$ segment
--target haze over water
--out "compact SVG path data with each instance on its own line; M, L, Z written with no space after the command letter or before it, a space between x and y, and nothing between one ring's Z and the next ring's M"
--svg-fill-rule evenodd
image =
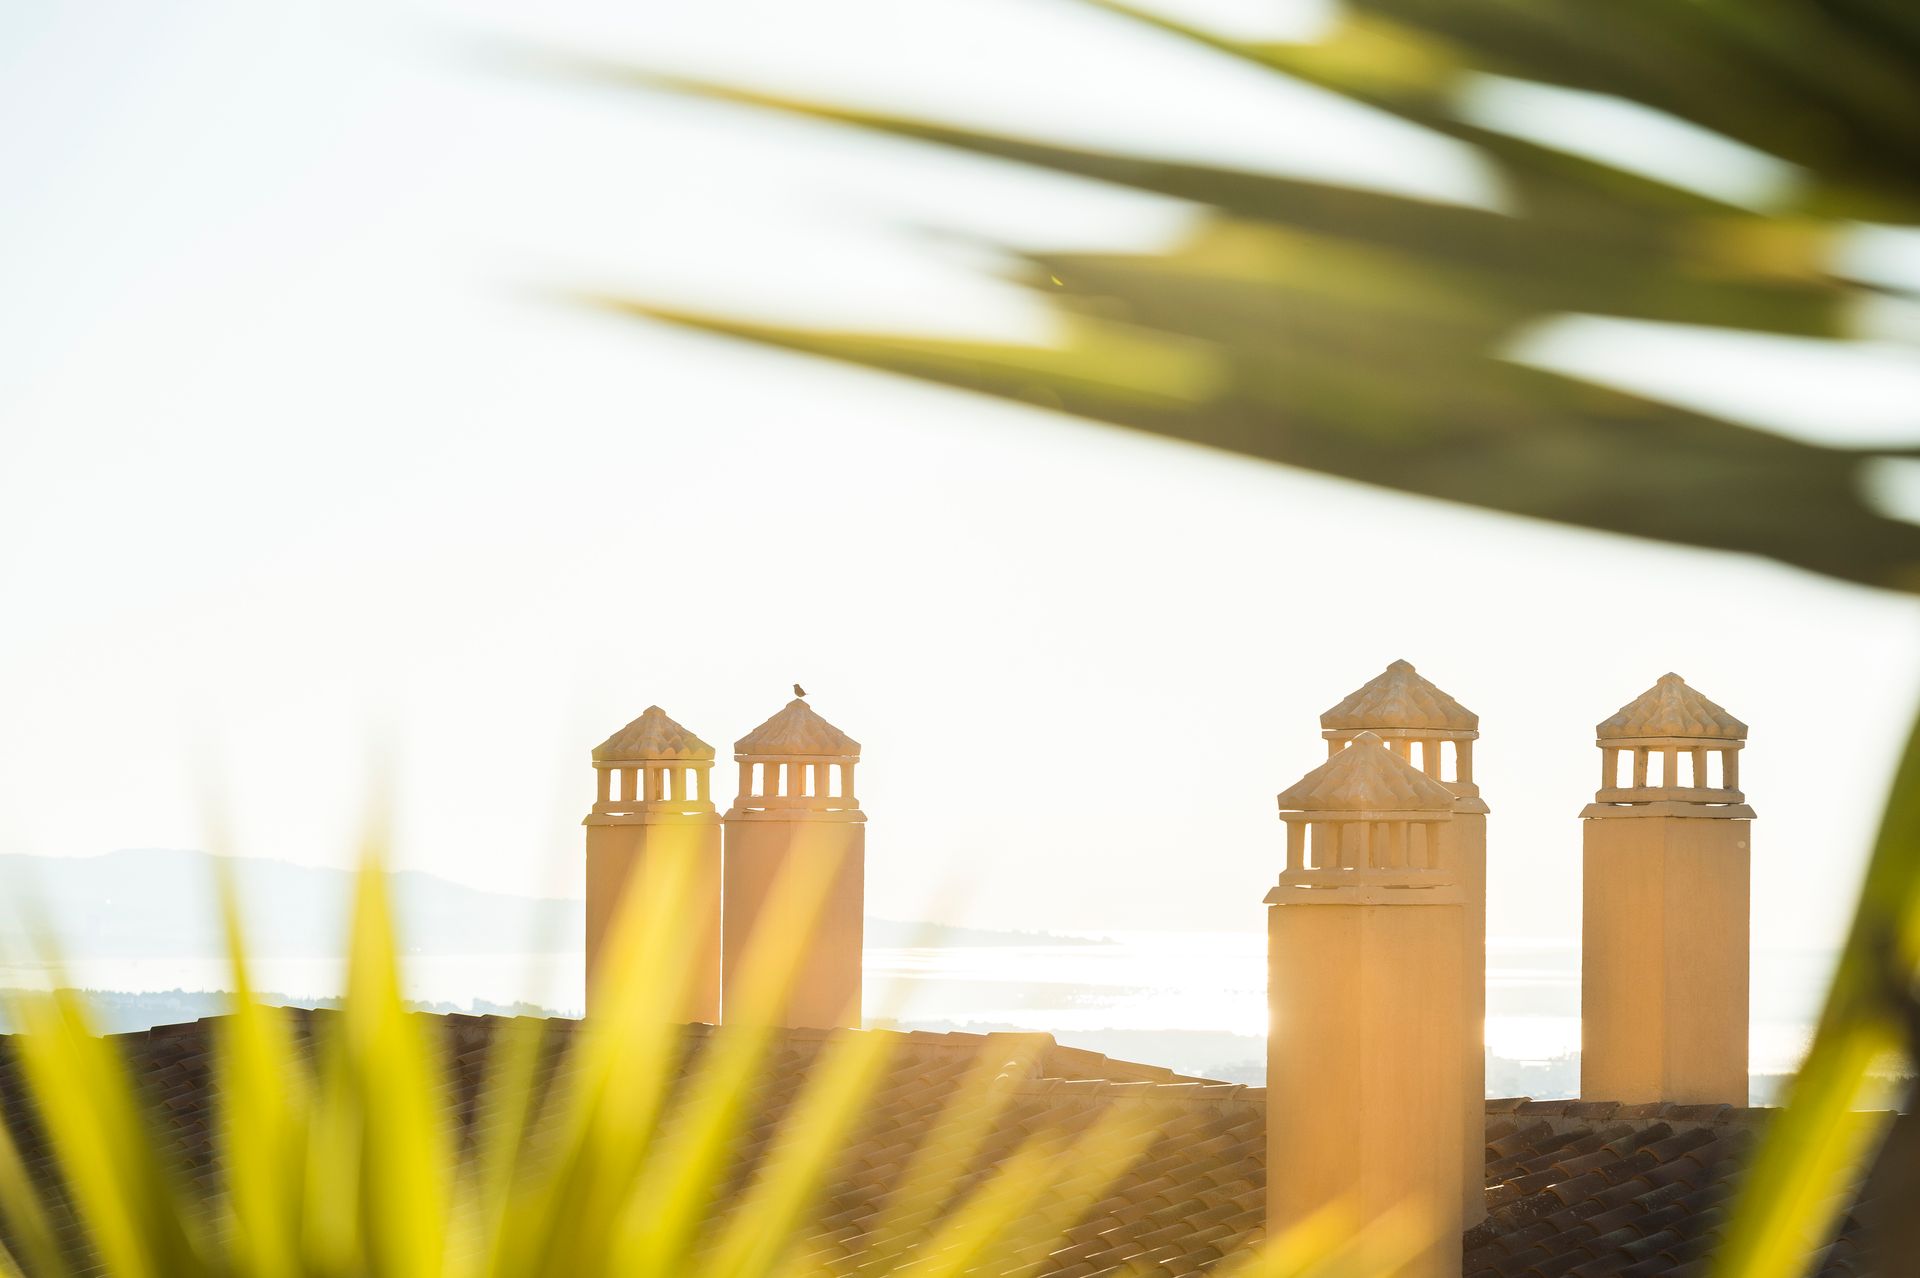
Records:
M1065 1041L1111 1031L1125 1032L1146 1061L1196 1073L1219 1064L1182 1039L1208 1034L1258 1040L1266 1033L1264 937L1239 933L1135 931L1062 938L1055 943L868 948L866 956L867 1021L1052 1032ZM1579 958L1576 946L1553 940L1494 938L1489 941L1487 1045L1493 1057L1521 1063L1549 1062L1579 1051ZM408 957L408 995L421 1002L458 1005L527 1003L577 1015L582 1005L581 958L575 953L433 954ZM1821 951L1771 949L1754 952L1750 1070L1758 1075L1791 1071L1805 1047L1833 955ZM226 961L218 957L100 958L66 963L68 982L85 988L134 992L221 990L229 985ZM297 999L324 1000L345 988L343 963L334 957L262 955L254 961L259 986ZM0 985L31 985L40 973L25 964L0 965ZM1257 1059L1257 1042L1241 1053Z

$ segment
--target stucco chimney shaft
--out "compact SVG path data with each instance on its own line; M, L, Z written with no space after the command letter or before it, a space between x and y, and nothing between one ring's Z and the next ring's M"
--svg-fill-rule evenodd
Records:
M671 979L683 979L685 994L672 1020L719 1023L721 984L721 828L709 791L715 750L654 706L592 752L598 787L597 799L586 818L586 983L589 1014L620 993L605 967L615 922L623 909L641 910L645 893L670 890L680 900L676 941L684 952L677 957ZM653 979L649 974L623 974L623 979Z
M1461 1015L1460 1019L1463 1227L1471 1228L1485 1218L1485 1173L1486 839L1487 805L1474 778L1473 757L1478 734L1478 716L1418 673L1410 662L1399 659L1320 717L1330 757L1364 731L1372 731L1386 742L1388 748L1453 793L1452 819L1436 826L1442 866L1457 879L1462 910Z
M1458 1278L1462 1261L1463 1154L1462 999L1463 909L1457 876L1445 866L1441 831L1453 818L1453 793L1406 762L1372 732L1364 732L1278 798L1287 833L1287 865L1269 896L1268 1229L1272 1236L1334 1204L1367 1219L1411 1207L1431 1231L1426 1245L1400 1278Z
M1637 1104L1659 1101L1745 1105L1748 1097L1750 830L1754 814L1739 788L1739 757L1747 727L1670 673L1597 728L1604 772L1595 802L1583 810L1582 1095Z
M798 1028L858 1027L861 1014L864 891L864 814L858 805L854 780L861 746L814 712L804 700L797 698L735 745L740 780L738 797L724 819L725 847L722 1015L731 1022L741 1018L748 952L756 939L776 941L791 958L790 987L767 1013L775 1024ZM826 875L824 900L817 912L791 888L814 872Z

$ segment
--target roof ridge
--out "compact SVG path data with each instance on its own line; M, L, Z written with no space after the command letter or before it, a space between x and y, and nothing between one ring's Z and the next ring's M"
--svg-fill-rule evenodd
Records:
M1015 1095L1041 1097L1052 1103L1077 1102L1088 1104L1131 1103L1206 1107L1233 1106L1265 1109L1265 1089L1237 1083L1189 1080L1170 1082L1141 1080L1070 1079L1047 1077L1009 1081L1004 1085Z
M1489 1098L1486 1103L1487 1116L1551 1121L1565 1120L1587 1125L1609 1121L1639 1128L1663 1122L1680 1128L1745 1126L1763 1124L1780 1111L1778 1106L1737 1106L1724 1103L1698 1103L1667 1101L1633 1103L1567 1098L1536 1100L1529 1097Z

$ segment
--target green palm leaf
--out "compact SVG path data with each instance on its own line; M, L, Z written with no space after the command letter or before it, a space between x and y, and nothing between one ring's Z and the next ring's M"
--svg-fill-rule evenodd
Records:
M1837 265L1856 220L1920 227L1920 8L1884 0L1352 0L1323 38L1300 46L1232 39L1112 0L1082 3L1352 100L1476 148L1499 180L1499 207L1469 207L1156 155L1106 151L577 60L570 73L738 105L1185 200L1203 215L1187 240L1165 251L1122 255L1005 249L1014 280L1044 296L1059 321L1048 345L1022 346L771 325L606 296L592 304L1410 493L1587 528L1764 557L1838 580L1920 592L1920 528L1878 510L1864 494L1870 465L1914 450L1833 448L1526 366L1512 357L1518 341L1545 320L1573 314L1841 342L1859 338L1864 304L1881 291ZM1721 1273L1789 1275L1829 1228L1874 1130L1846 1115L1874 1058L1916 1031L1909 990L1920 955L1920 765L1911 753L1899 776L1850 941L1813 1049L1748 1184ZM1583 102L1610 102L1752 151L1783 179L1766 207L1694 190L1473 107L1472 92L1499 79ZM1920 1254L1920 1221L1890 1221L1889 1254Z

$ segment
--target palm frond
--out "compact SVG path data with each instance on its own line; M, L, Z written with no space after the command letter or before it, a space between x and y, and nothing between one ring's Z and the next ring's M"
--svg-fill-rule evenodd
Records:
M1123 255L1004 248L1014 281L1042 296L1057 322L1050 343L1024 346L773 325L620 297L583 299L602 307L1415 494L1586 528L1763 557L1835 579L1909 593L1920 591L1920 527L1881 512L1867 496L1866 467L1913 447L1833 448L1523 365L1511 356L1518 338L1550 318L1577 315L1839 342L1857 338L1871 290L1840 267L1837 251L1860 219L1920 228L1920 10L1887 0L1350 0L1321 40L1291 45L1226 37L1120 0L1080 0L1088 8L1339 95L1475 149L1500 184L1496 208L1451 204L1160 155L1109 151L581 60L562 65L572 75L714 101L1180 199L1200 215L1193 235L1167 250ZM1898 778L1853 930L1812 1051L1749 1182L1720 1274L1785 1276L1834 1220L1837 1186L1872 1143L1871 1126L1846 1117L1868 1065L1920 1023L1911 994L1920 941L1920 767L1911 750ZM1663 178L1468 104L1473 90L1498 80L1609 104L1746 149L1790 179L1757 207ZM1889 1246L1920 1250L1920 1224L1902 1220Z

